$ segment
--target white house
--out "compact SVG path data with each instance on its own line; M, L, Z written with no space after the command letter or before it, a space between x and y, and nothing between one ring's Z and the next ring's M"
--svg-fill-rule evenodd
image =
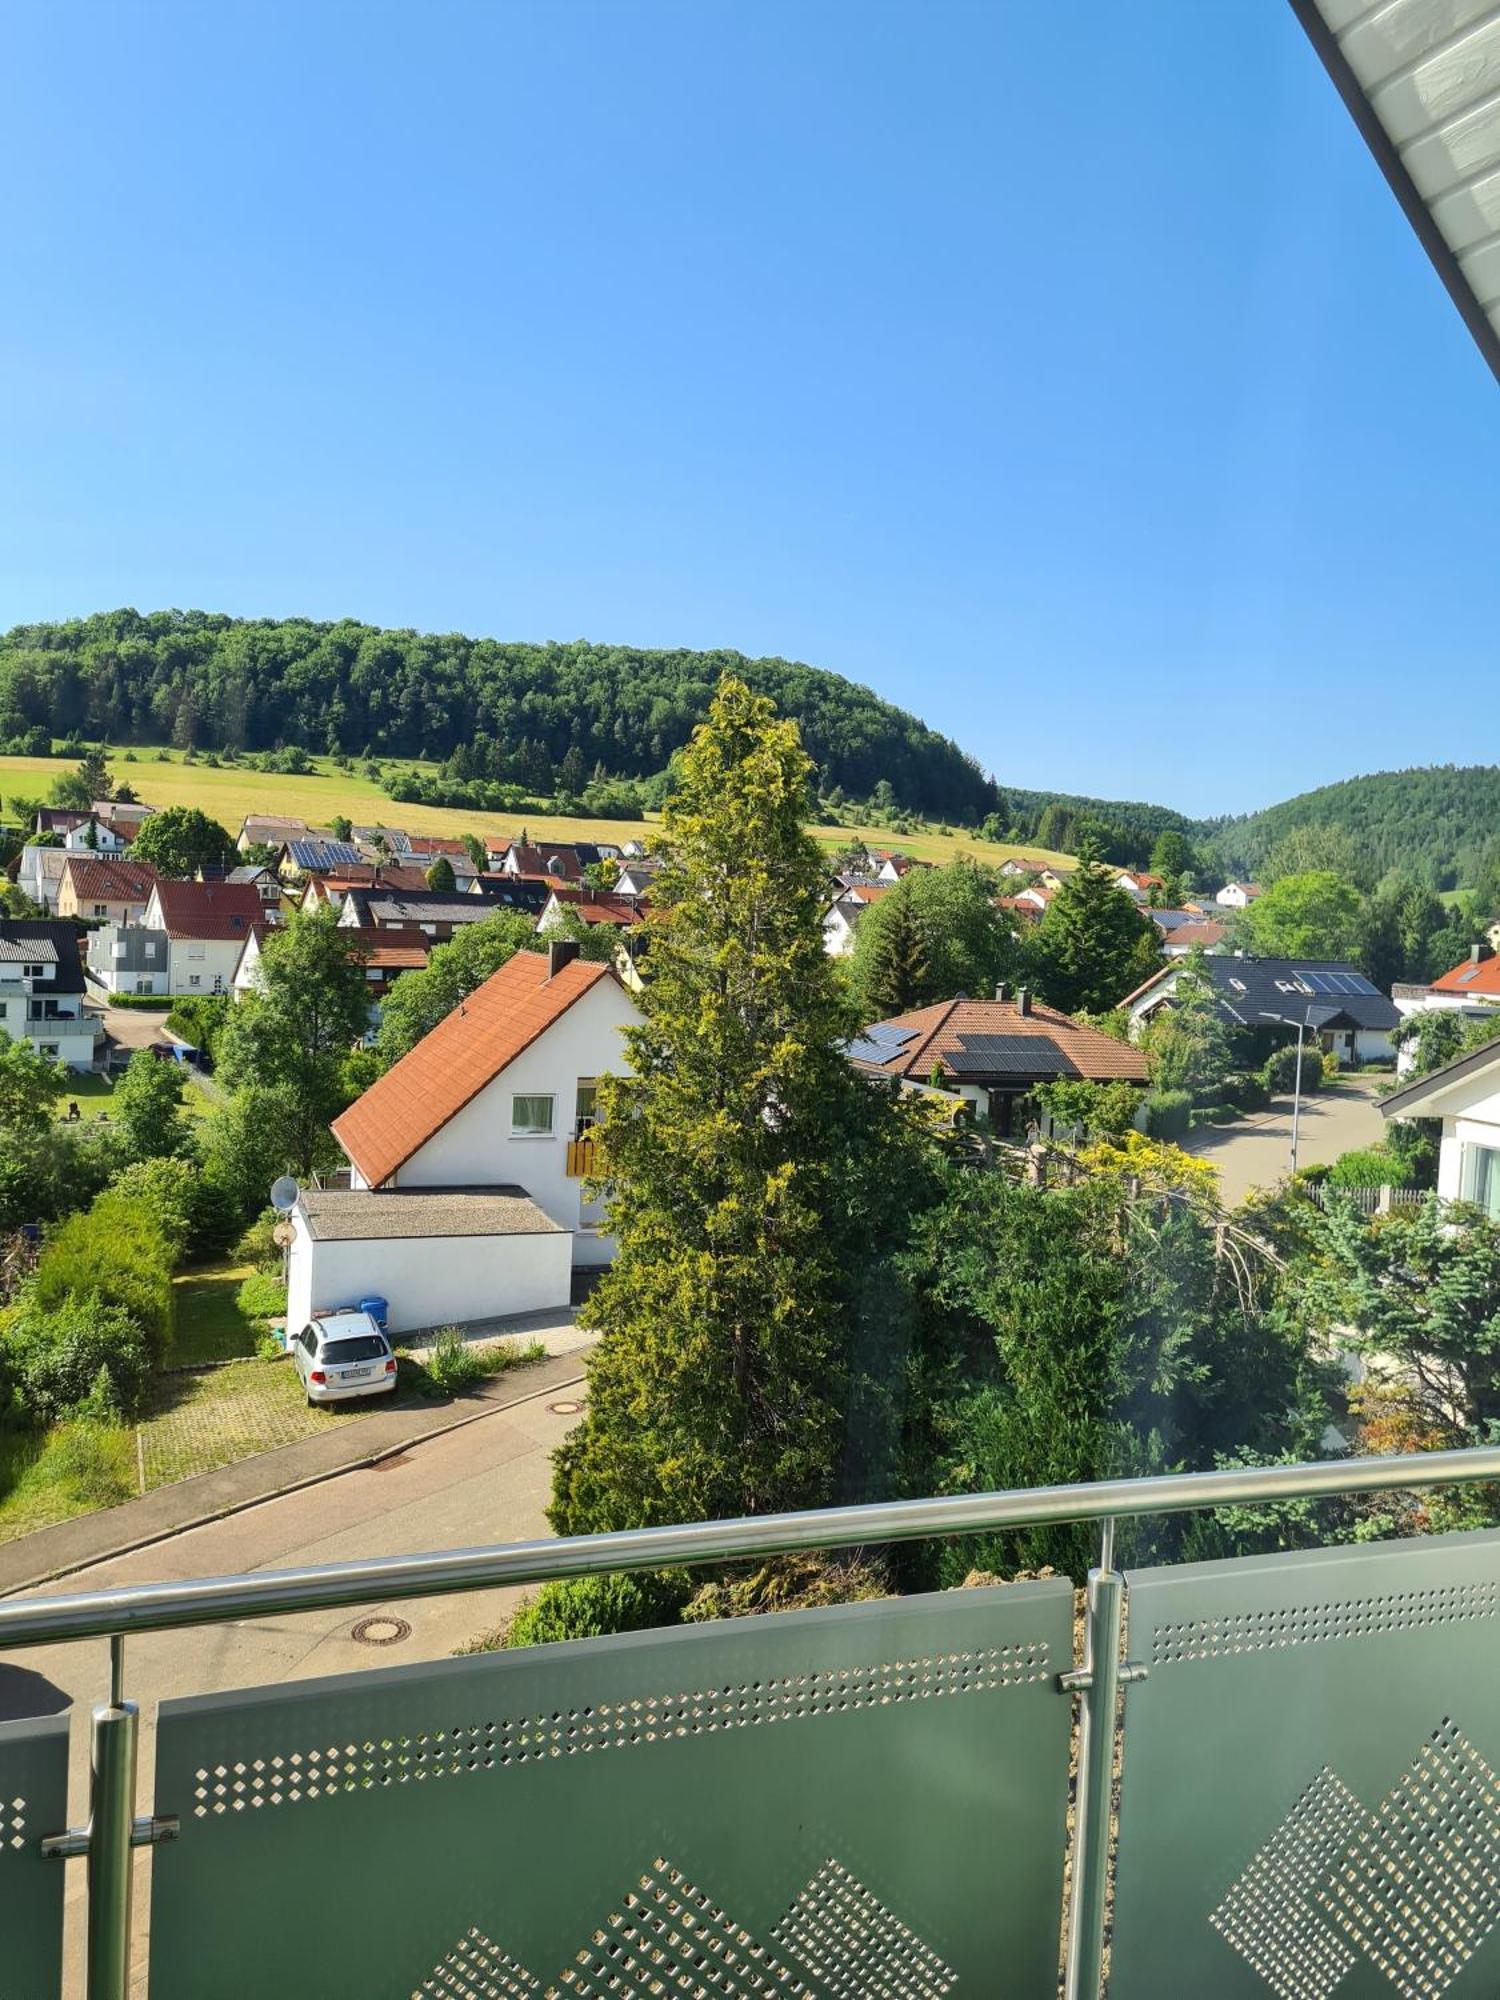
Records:
M1216 893L1215 900L1220 907L1241 910L1263 893L1260 885L1247 882L1229 882Z
M28 843L22 849L16 878L18 887L31 903L51 913L56 909L68 853L62 848Z
M1442 1121L1437 1192L1442 1199L1475 1202L1494 1221L1500 1222L1500 1042L1500 1037L1399 1089L1381 1101L1380 1108L1386 1118L1428 1118Z
M102 1033L99 1017L84 1010L85 981L78 951L78 934L71 922L0 921L0 1029L12 1040L29 1042L38 1053L82 1071L93 1067Z
M894 884L890 882L870 882L843 888L826 910L823 918L824 946L830 956L847 957L853 950L855 933L864 911L883 898Z
M247 939L252 929L265 921L263 903L253 883L177 881L160 881L153 890L143 919L146 930L164 933L167 941L166 984L161 990L176 996L229 992Z
M1221 1020L1230 1028L1257 1031L1276 1043L1292 1039L1300 1025L1309 1042L1346 1065L1390 1060L1399 1019L1396 1006L1352 965L1344 962L1258 958L1237 954L1207 956L1203 973L1212 988ZM1133 1040L1163 1007L1171 1008L1177 984L1190 970L1183 956L1175 957L1124 1000Z
M602 1204L586 1199L583 1183L598 1165L591 1136L599 1077L628 1067L621 1031L639 1019L635 1003L612 968L578 959L575 944L558 940L545 953L520 951L363 1094L334 1124L333 1133L350 1161L352 1186L335 1203L336 1221L323 1228L327 1197L303 1195L295 1218L289 1278L291 1314L347 1303L356 1272L361 1295L384 1296L399 1330L568 1304L573 1269L608 1262L615 1246L603 1229ZM457 1229L454 1199L462 1196L468 1221ZM358 1258L326 1245L359 1243Z

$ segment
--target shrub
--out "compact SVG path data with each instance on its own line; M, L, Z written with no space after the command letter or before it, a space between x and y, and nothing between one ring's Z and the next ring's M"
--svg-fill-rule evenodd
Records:
M638 1575L613 1575L584 1577L548 1582L518 1608L501 1642L507 1649L578 1639L593 1638L676 1623L689 1593L688 1581L679 1571Z
M281 1252L274 1239L274 1231L280 1219L273 1210L268 1209L245 1228L236 1241L234 1251L237 1261L251 1263L259 1267L279 1267Z
M1224 1078L1221 1088L1226 1102L1245 1112L1253 1112L1265 1108L1270 1098L1270 1093L1262 1076L1253 1072L1233 1072Z
M9 1367L28 1417L45 1424L82 1409L97 1417L128 1417L140 1407L151 1372L151 1352L142 1330L123 1307L107 1304L94 1294L74 1294L49 1309L28 1292L12 1316L5 1338Z
M236 1304L243 1315L250 1320L267 1320L278 1317L284 1317L287 1309L287 1292L278 1274L264 1271L255 1271L245 1278L238 1288L236 1295Z
M1147 1131L1151 1137L1159 1139L1177 1139L1189 1131L1192 1108L1191 1092L1183 1090L1152 1092L1146 1099Z
M1288 1043L1275 1050L1264 1065L1260 1077L1271 1095L1289 1093L1294 1090L1297 1072L1297 1045ZM1303 1094L1313 1093L1321 1087L1324 1075L1322 1053L1315 1046L1303 1050L1301 1087Z
M155 1221L166 1243L173 1267L179 1265L194 1236L194 1221L203 1185L201 1177L190 1163L178 1158L161 1157L132 1163L115 1174L109 1184L108 1193L126 1202L142 1204Z
M1405 1187L1413 1184L1412 1170L1408 1162L1384 1145L1376 1145L1369 1148L1346 1152L1333 1165L1327 1177L1327 1184L1334 1189L1359 1189L1389 1187Z

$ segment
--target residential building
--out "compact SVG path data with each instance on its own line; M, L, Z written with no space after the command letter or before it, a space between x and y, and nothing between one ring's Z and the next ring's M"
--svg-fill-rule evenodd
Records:
M145 929L165 933L167 942L166 985L158 989L176 996L228 992L250 930L266 921L260 896L254 884L221 882L159 881L153 890L144 916Z
M294 1214L289 1280L291 1318L371 1292L387 1298L397 1331L566 1304L574 1266L599 1265L614 1253L599 1204L584 1199L584 1179L596 1166L591 1138L598 1078L628 1067L621 1031L639 1018L636 1006L610 967L582 962L571 943L558 941L545 952L518 952L335 1121L333 1133L350 1162L352 1187L331 1204L322 1195L303 1195ZM326 1250L331 1243L360 1245L358 1253Z
M907 1088L930 1088L961 1099L983 1113L1001 1138L1021 1138L1037 1113L1032 1094L1038 1084L1068 1077L1097 1082L1126 1081L1145 1089L1150 1076L1144 1052L1033 1001L1024 988L1012 998L1003 984L992 1001L950 1000L893 1017L865 1028L846 1053L862 1074L896 1079Z
M852 953L857 926L865 911L888 894L894 882L866 883L842 888L824 913L823 924L825 950L832 956L843 957Z
M427 888L424 870L417 866L386 863L346 866L331 873L314 872L304 879L298 906L304 910L313 910L325 902L340 910L345 896L352 888L373 889L384 888L425 895Z
M1500 1041L1500 1037L1393 1092L1379 1103L1386 1119L1440 1119L1441 1131L1437 1192L1444 1200L1474 1202L1494 1221L1500 1222Z
M623 931L634 927L643 921L644 911L636 901L609 893L559 888L551 893L537 924L538 934L546 934L558 928L566 911L589 927L604 926Z
M27 843L21 850L16 877L17 886L32 903L50 913L55 913L67 854L64 848Z
M58 916L117 924L140 923L147 903L159 876L151 864L133 862L127 858L66 853L56 903Z
M1114 878L1115 886L1131 897L1136 903L1147 904L1153 891L1162 891L1165 887L1164 878L1155 874L1126 870L1122 870Z
M661 864L658 860L642 856L624 856L621 861L618 873L612 886L614 894L639 897L649 894L653 881L660 872Z
M235 884L249 883L254 885L261 898L268 920L276 920L283 912L283 889L278 877L273 869L264 864L243 864L229 869L222 878L226 881ZM200 879L207 879L201 872Z
M235 845L241 853L251 846L262 846L280 850L293 840L307 837L310 830L306 821L297 817L257 814L243 818Z
M358 848L351 842L313 835L289 839L281 845L276 864L277 871L283 881L297 881L313 873L333 873L363 864L363 858Z
M11 1040L28 1042L41 1054L81 1071L93 1067L103 1035L102 1023L85 1005L85 982L78 946L78 933L72 922L33 920L0 921L0 1028Z
M545 843L511 842L494 858L496 871L509 875L542 875L555 877L567 882L582 882L586 869L597 866L602 859L619 857L619 848L611 843Z
M1237 954L1207 957L1205 968L1226 1026L1259 1032L1268 1045L1288 1041L1300 1023L1315 1044L1343 1065L1391 1059L1399 1017L1397 1007L1350 963L1253 957ZM1160 1009L1172 1005L1175 988L1187 969L1178 957L1125 999L1133 1034L1139 1034Z
M149 928L142 922L115 923L89 932L86 939L86 969L88 980L106 994L163 995L169 993L169 942L165 930Z
M1162 945L1163 956L1168 958L1185 957L1199 948L1210 955L1224 950L1227 933L1225 924L1188 915L1185 922L1163 932ZM1160 912L1152 912L1153 917L1159 916Z
M100 818L97 809L86 812L44 807L37 811L35 829L38 834L52 834L58 836L65 851L88 851L104 854L123 853L137 828L117 827Z
M411 837L404 829L380 825L353 825L349 836L368 861L400 861L411 849Z
M548 892L544 885L517 881L505 884L494 892L477 893L395 890L384 887L352 889L345 893L339 915L340 924L369 929L416 929L433 941L447 941L459 926L485 920L501 909L514 909L536 918L545 908Z
M128 843L133 840L147 819L152 816L156 809L140 801L93 800L92 809L96 821Z
M1261 886L1251 882L1228 882L1216 893L1215 902L1219 907L1242 910L1263 893Z
M356 946L369 990L370 1011L365 1043L372 1042L379 1025L381 1005L392 983L404 971L425 968L430 956L431 940L419 931L384 930L347 933ZM246 939L230 986L237 1002L260 988L260 968L266 932L257 925Z

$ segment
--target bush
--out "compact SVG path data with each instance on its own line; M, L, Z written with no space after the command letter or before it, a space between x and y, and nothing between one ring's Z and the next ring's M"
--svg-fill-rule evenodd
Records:
M1247 1113L1264 1109L1269 1102L1270 1093L1262 1076L1252 1072L1233 1072L1224 1078L1221 1088L1226 1102Z
M1190 1116L1190 1128L1202 1125L1225 1125L1234 1123L1239 1115L1234 1106L1228 1104L1216 1103L1194 1108Z
M285 1316L287 1308L287 1292L278 1274L257 1270L245 1278L238 1288L236 1295L236 1306L246 1318L253 1320L267 1320Z
M1347 1152L1334 1163L1327 1177L1327 1186L1337 1189L1358 1189L1411 1186L1414 1182L1410 1164L1383 1144Z
M151 1374L151 1353L143 1331L122 1307L106 1304L95 1294L74 1294L50 1310L28 1293L12 1316L5 1335L8 1367L27 1415L41 1425L82 1410L94 1417L124 1417L134 1414L141 1404Z
M689 1594L688 1580L680 1571L638 1575L615 1575L584 1577L549 1582L518 1608L501 1642L506 1649L596 1637L674 1624Z
M1261 1072L1261 1079L1270 1095L1290 1093L1294 1091L1297 1073L1297 1045L1289 1043L1275 1050L1265 1064ZM1315 1046L1303 1049L1301 1090L1304 1095L1316 1092L1321 1086L1324 1074L1322 1053Z
M173 996L123 993L109 995L109 1006L144 1011L166 1012L175 1004Z
M488 1373L480 1353L466 1341L454 1326L441 1328L431 1342L426 1369L429 1378L440 1390L452 1392L468 1386Z
M1147 1133L1155 1139L1176 1139L1186 1135L1190 1127L1192 1108L1191 1092L1183 1090L1152 1092L1146 1099Z
M124 1202L142 1205L153 1217L166 1243L173 1268L180 1264L194 1236L194 1221L203 1188L201 1177L190 1163L179 1158L161 1157L135 1162L116 1173L109 1183L108 1193Z
M259 1268L279 1267L281 1252L274 1238L274 1232L280 1219L274 1211L268 1209L245 1228L234 1245L234 1254L237 1261L253 1264Z

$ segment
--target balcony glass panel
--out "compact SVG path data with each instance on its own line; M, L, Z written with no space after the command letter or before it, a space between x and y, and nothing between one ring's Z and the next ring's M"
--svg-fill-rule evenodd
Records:
M0 1994L50 1996L61 1992L65 1869L61 1862L41 1856L39 1839L60 1832L66 1824L69 1741L69 1716L62 1714L0 1724Z

